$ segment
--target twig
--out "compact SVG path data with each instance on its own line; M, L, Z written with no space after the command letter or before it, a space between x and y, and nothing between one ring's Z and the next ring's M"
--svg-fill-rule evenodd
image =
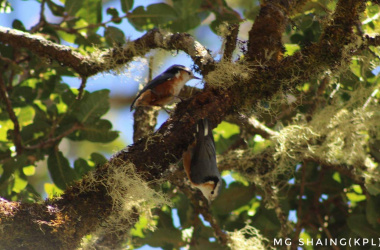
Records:
M314 102L312 103L310 108L308 112L307 119L310 122L312 119L314 113L318 108L320 104L322 99L323 99L322 96L327 86L328 86L330 82L330 78L331 77L327 76L323 78L314 96Z
M225 121L239 125L239 126L247 132L252 135L258 134L267 139L273 136L278 134L277 132L269 128L259 121L256 117L252 116L248 118L243 116L238 116L238 114L234 114L226 117Z
M368 99L366 101L362 108L364 111L366 108L372 100L376 95L378 93L379 89L377 87L372 93Z
M327 227L324 226L324 223L322 219L320 214L318 213L317 212L317 217L318 221L320 224L320 225L324 231L331 243L331 239L333 239L333 237ZM331 245L334 250L339 250L340 248L334 244Z
M2 76L0 76L0 92L1 98L6 106L6 108L10 118L14 125L13 132L13 139L17 154L19 155L22 153L23 149L22 140L20 132L20 125L12 106L12 103L8 95L4 81Z
M54 142L56 142L69 135L77 130L82 128L82 125L78 124L75 124L75 125L57 137L51 138L38 144L30 146L27 146L23 147L27 150L30 150L46 148L50 147L56 143Z
M179 170L176 170L169 178L170 182L171 182L179 188L191 201L194 207L194 211L202 215L205 220L209 222L214 231L215 235L222 245L226 245L229 240L229 236L222 230L213 216L210 210L207 199L203 196L195 193L201 191L192 191L189 186L188 187L182 179L186 176L183 174L178 174Z
M41 0L41 4L40 17L39 21L36 25L31 28L30 32L33 33L34 33L41 29L46 23L46 19L44 13L45 8L45 4L46 0Z
M367 42L367 45L370 46L375 46L375 47L380 45L380 36L370 37L367 35L366 34L365 38Z
M86 76L82 76L82 81L80 87L79 86L77 100L81 100L83 95L87 80L87 77Z

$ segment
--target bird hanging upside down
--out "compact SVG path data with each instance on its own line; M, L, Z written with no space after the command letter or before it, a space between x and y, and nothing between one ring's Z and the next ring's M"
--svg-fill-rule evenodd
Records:
M191 70L185 66L179 65L173 65L166 70L166 71L159 75L155 77L152 81L148 82L146 86L141 90L135 99L132 103L130 110L132 111L135 107L140 106L158 106L162 107L166 105L171 103L176 97L179 98L178 96L181 90L186 83L188 81L192 79L201 79L194 76Z
M221 188L222 180L217 166L215 146L212 131L209 127L208 120L206 119L200 119L197 124L197 130L196 139L194 143L188 147L187 151L183 152L183 163L185 171L193 187L198 188L207 199L209 203L217 197Z

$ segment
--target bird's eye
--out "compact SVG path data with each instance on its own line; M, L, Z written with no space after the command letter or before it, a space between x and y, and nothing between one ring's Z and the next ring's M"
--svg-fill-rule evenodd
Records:
M211 191L211 194L214 194L214 191Z
M189 75L191 75L191 72L188 72Z

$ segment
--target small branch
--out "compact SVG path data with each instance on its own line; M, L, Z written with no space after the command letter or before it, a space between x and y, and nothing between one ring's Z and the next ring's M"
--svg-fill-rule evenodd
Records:
M87 77L84 76L83 75L81 84L78 90L78 93L77 100L83 99L82 98L84 92L85 86L86 88Z
M328 162L327 162L323 159L321 159L313 157L308 157L303 159L306 161L310 161L315 162L329 169L333 169L341 174L342 174L348 177L354 181L355 183L360 184L360 185L365 183L365 178L360 175L356 174L356 169L363 169L367 168L363 165L356 164L355 166L343 164L335 164Z
M46 23L46 19L44 14L45 8L45 4L46 0L41 0L41 6L40 15L40 19L38 23L34 26L32 27L30 31L31 33L35 33L41 29Z
M308 112L307 119L309 123L312 119L314 113L318 108L323 98L322 96L327 86L328 86L330 82L330 78L331 77L327 76L323 78L314 96L314 102L312 103L310 108Z
M202 215L205 220L209 222L214 231L216 237L222 245L226 245L229 240L229 236L222 230L212 214L209 207L208 202L204 196L197 194L198 190L192 191L190 187L184 183L185 173L184 175L183 171L176 170L169 178L170 182L171 182L179 188L190 200L194 207L195 212ZM182 172L182 174L180 173L178 172Z
M326 235L330 241L331 243L331 239L334 239L327 227L324 226L324 223L322 219L320 214L318 213L317 212L317 217L318 221L320 224L320 225L324 231ZM337 246L333 244L331 245L334 250L338 250L341 249Z
M232 60L233 53L236 47L237 43L237 39L239 31L239 24L229 24L227 28L229 30L229 34L227 34L225 42L225 47L223 56L223 60L230 61Z
M23 147L27 150L30 150L46 148L50 147L55 144L58 141L69 135L77 130L82 128L82 125L78 124L75 124L74 126L57 137L51 138L47 140L35 145Z
M8 113L10 118L14 125L13 132L13 139L17 154L19 155L22 153L23 149L22 140L20 132L20 125L16 115L13 109L11 101L8 95L4 81L2 76L0 76L0 94L1 98L6 106L6 109Z
M253 116L249 117L249 118L242 116L238 116L238 114L232 114L234 115L227 116L225 120L227 122L239 125L239 126L251 135L259 134L260 135L264 138L268 139L270 137L278 134L277 132L267 127Z

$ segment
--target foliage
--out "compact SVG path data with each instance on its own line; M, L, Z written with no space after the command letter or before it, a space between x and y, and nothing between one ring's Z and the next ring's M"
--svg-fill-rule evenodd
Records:
M379 78L376 72L380 54L379 48L371 47L341 61L339 68L327 68L322 76L306 80L295 89L280 90L277 95L269 99L262 99L256 106L244 107L240 117L246 125L232 121L223 121L214 131L217 152L220 157L219 165L225 180L220 195L211 205L211 214L223 231L228 231L232 240L228 245L235 249L265 248L271 245L276 237L288 237L294 240L360 237L367 238L380 238L380 196L379 167L380 155ZM0 196L11 201L37 202L46 197L58 196L73 183L107 161L105 154L117 150L115 144L120 132L113 130L113 122L104 117L110 109L110 95L107 89L92 92L71 87L63 81L64 77L81 77L77 72L54 61L47 61L27 50L0 44L1 84L7 94L0 99ZM103 14L103 0L78 1L74 0L58 1L46 0L44 7L60 20L58 24L51 23L45 15L37 25L28 30L20 20L14 20L12 28L35 33L55 43L70 43L82 54L124 46L129 35L123 30L122 23L126 19L136 31L144 32L157 27L174 32L191 32L207 38L212 31L224 40L223 25L240 23L241 33L248 32L244 27L257 17L260 7L258 1L198 0L176 0L139 6L140 1L126 0L112 1ZM116 191L118 208L124 202L131 204L141 196L160 203L160 207L144 203L148 209L140 209L141 204L135 205L143 212L124 244L136 248L146 244L164 249L177 249L188 246L192 249L225 249L215 237L214 230L197 211L197 207L182 189L170 182L151 183L157 190L153 191L144 182L144 189L138 189L140 179L136 177L124 182L118 172L113 171L114 182L105 186L123 186L127 191L130 185L141 192L133 194ZM323 29L330 21L337 1L316 0L307 2L297 14L293 16L283 35L285 56L291 56L319 40ZM254 71L250 64L244 64L245 41L240 34L239 39L240 49L234 52L234 61L219 64L206 78L211 87L226 90L237 78L244 82ZM369 2L356 32L369 35L380 33L379 5ZM69 158L62 150L62 145L68 141L97 143L115 146L106 153L100 149L89 152L83 148L88 156ZM247 126L253 127L248 118L259 122L274 135L268 137L263 129L252 131ZM2 0L0 4L0 12L13 12L12 1ZM96 244L95 234L86 236L92 244ZM255 62L255 67L266 68L261 62ZM205 26L210 29L205 32L197 32ZM172 203L166 201L161 192L171 199ZM51 182L44 173L43 168L47 169ZM128 165L128 172L134 167Z

